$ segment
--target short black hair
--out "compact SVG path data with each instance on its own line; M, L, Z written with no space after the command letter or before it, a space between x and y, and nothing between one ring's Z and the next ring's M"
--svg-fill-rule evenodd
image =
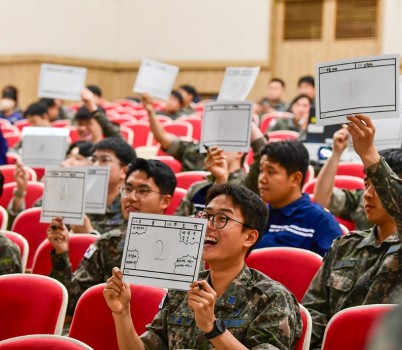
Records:
M268 83L277 82L281 84L284 89L285 87L286 86L284 81L282 79L274 77L275 78L271 78Z
M88 85L86 86L88 90L89 90L95 95L99 97L102 97L102 92L101 88L95 85Z
M43 104L36 102L29 105L24 114L26 117L29 116L37 115L43 118L44 115L47 114L47 109Z
M382 156L394 173L396 173L401 179L402 177L402 148L392 148L388 149L385 149L379 152L380 156Z
M300 184L301 188L304 183L309 164L309 154L307 149L303 143L299 141L295 140L282 140L284 141L272 142L265 145L261 152L261 156L266 155L270 161L277 162L283 167L284 167L288 176L298 171L302 172L302 180Z
M79 154L85 157L90 157L92 154L92 148L94 144L92 142L88 141L76 141L78 142L71 143L68 148L66 154L67 155L69 155L71 151L75 148L78 148L79 152Z
M198 93L195 87L192 86L187 84L184 84L178 87L183 90L185 90L189 95L190 93L193 97L193 102L194 100L198 94Z
M314 87L315 87L315 82L314 77L310 75L306 75L299 78L297 86L300 87L301 84L304 83L308 84Z
M180 105L184 105L182 104L184 103L182 95L176 90L172 90L171 95L172 96L173 96L179 101Z
M86 106L81 106L77 111L74 117L75 120L85 120L89 119L94 118L94 115L90 112Z
M296 96L290 103L289 107L289 111L290 111L293 105L300 100L300 99L305 98L309 100L310 104L314 103L313 102L310 97L305 94L300 94Z
M164 163L158 160L138 158L135 162L131 163L126 174L126 181L133 171L142 171L146 173L148 177L153 179L156 185L159 189L162 194L168 194L173 196L177 183L176 177L170 167Z
M216 196L223 195L229 196L232 200L234 208L239 209L244 218L244 223L246 227L257 230L259 235L257 240L254 245L250 247L246 254L247 257L260 240L265 232L267 228L269 213L266 205L263 201L260 196L255 193L244 186L236 185L232 183L227 183L223 184L218 184L214 185L208 190L206 198L206 207Z
M46 108L48 108L56 106L56 104L55 99L49 98L41 98L39 101L39 103L43 104Z
M93 145L91 152L92 155L96 150L102 150L113 151L120 162L124 165L128 165L136 161L137 157L136 153L132 146L128 144L125 140L119 137L109 137L104 139Z
M2 98L5 98L13 100L17 103L18 103L18 90L15 86L9 85L7 86L5 86L2 90Z

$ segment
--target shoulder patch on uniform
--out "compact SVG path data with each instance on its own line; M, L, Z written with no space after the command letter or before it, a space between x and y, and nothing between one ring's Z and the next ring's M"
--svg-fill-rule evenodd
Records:
M336 263L333 268L335 271L336 269L349 268L354 267L357 263L357 261L355 260L341 260Z
M91 244L87 249L85 253L84 254L84 258L89 259L94 253L97 249L96 245L92 244Z

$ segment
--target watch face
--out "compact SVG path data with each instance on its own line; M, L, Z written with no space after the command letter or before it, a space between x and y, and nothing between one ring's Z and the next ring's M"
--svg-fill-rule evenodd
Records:
M226 326L223 320L219 318L217 319L216 320L216 327L218 331L222 333L225 332L226 328Z

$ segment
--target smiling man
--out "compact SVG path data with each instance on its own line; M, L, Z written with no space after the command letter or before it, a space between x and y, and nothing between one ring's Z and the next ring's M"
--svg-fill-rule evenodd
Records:
M68 232L60 217L54 219L48 230L48 238L54 249L51 254L53 268L50 275L65 285L69 293L69 303L67 314L72 316L76 303L83 292L90 287L103 282L110 276L113 266L120 266L122 257L129 213L134 212L162 214L169 205L176 186L176 179L174 174L168 166L158 160L147 160L139 158L135 163L130 165L128 169L125 183L121 188L121 210L125 223L120 227L103 234L95 243L88 248L77 270L73 274L68 252Z
M371 304L394 303L402 291L401 248L401 232L397 230L397 223L400 225L400 198L396 189L396 175L402 177L402 150L393 150L379 155L374 148L374 126L368 117L358 115L347 119L351 122L348 127L353 139L353 145L363 162L367 176L365 180L365 188L363 196L365 210L369 221L375 225L371 229L363 231L355 231L351 234L341 237L335 241L323 261L323 265L314 278L303 300L303 304L310 312L313 323L311 343L311 349L321 348L322 339L326 327L331 317L340 310L353 306ZM386 203L390 213L396 214L397 222L388 214L382 204L381 199ZM379 195L375 189L379 188Z
M200 272L198 281L191 284L189 291L170 290L165 298L161 309L145 333L139 337L133 325L130 312L130 289L128 284L123 284L121 271L117 268L113 268L113 276L108 279L104 292L105 299L113 313L118 341L120 349L150 349L155 350L172 348L201 349L293 349L301 333L301 320L297 300L286 288L256 270L248 268L245 264L245 258L254 247L265 227L268 213L264 204L255 193L243 187L227 183L213 186L208 192L205 210L200 212L196 216L208 220L207 232L202 257L209 265L209 270Z

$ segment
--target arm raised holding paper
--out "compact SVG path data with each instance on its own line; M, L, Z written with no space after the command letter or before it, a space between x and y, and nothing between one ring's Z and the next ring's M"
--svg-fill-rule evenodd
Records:
M202 170L204 166L205 154L199 152L199 143L195 141L186 141L182 140L170 133L165 131L162 124L157 120L153 106L153 100L151 96L145 93L142 97L142 103L147 112L151 131L153 133L154 137L161 145L162 150L166 152L178 160L182 163L182 171Z

